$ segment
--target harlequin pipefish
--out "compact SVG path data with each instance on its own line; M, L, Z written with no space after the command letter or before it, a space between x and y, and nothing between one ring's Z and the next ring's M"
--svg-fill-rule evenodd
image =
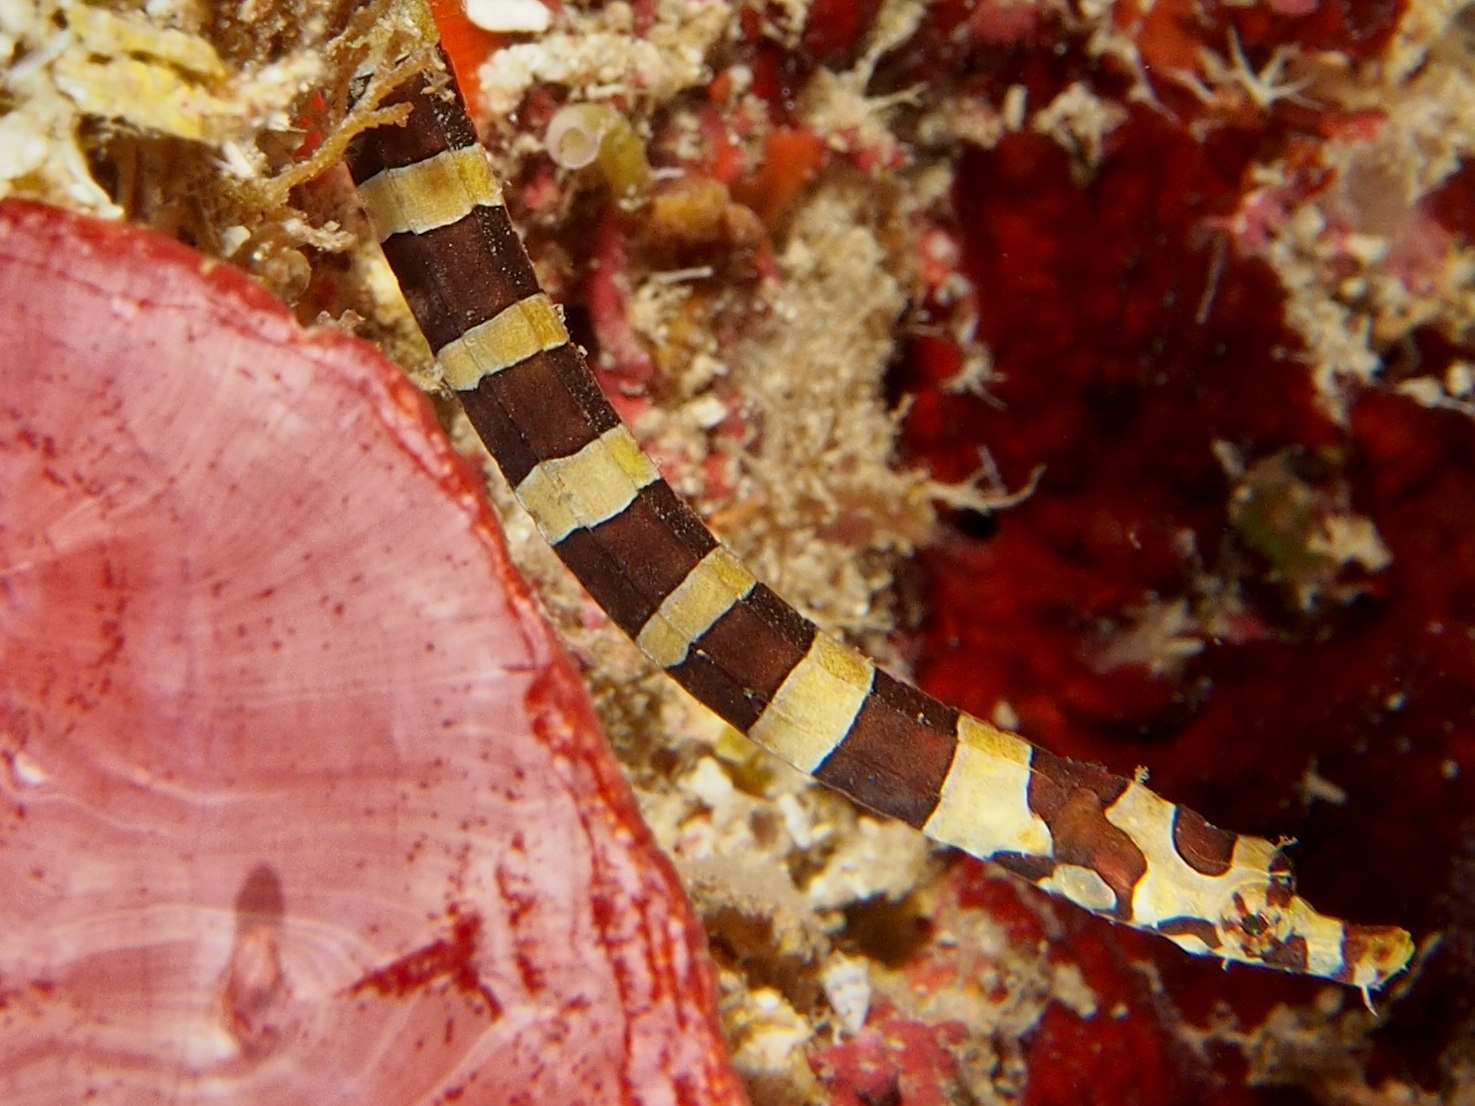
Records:
M664 480L605 398L556 307L539 285L443 53L437 47L439 71L418 73L380 102L409 105L406 122L368 130L351 143L347 163L391 268L451 390L538 529L594 600L651 660L721 719L780 758L870 810L899 819L939 842L992 861L1089 911L1164 936L1191 953L1326 978L1372 991L1406 968L1415 948L1408 933L1397 927L1352 924L1320 914L1295 892L1293 868L1280 843L1225 831L1133 780L1049 752L915 689L822 631L775 593L728 551ZM403 10L423 42L434 42L434 20L423 0L410 0Z

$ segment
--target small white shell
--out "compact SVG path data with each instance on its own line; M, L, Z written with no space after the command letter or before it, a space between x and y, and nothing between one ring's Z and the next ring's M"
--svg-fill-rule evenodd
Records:
M599 154L601 144L606 134L619 120L618 112L607 105L588 103L566 105L552 117L545 135L545 144L550 157L559 165L567 169L579 169L591 164Z
M465 0L465 8L468 19L481 29L497 33L541 33L547 30L551 20L551 11L539 0Z
M828 1001L838 1020L839 1029L843 1035L855 1036L863 1029L868 1014L872 991L867 960L835 953L828 958L819 975L819 980Z

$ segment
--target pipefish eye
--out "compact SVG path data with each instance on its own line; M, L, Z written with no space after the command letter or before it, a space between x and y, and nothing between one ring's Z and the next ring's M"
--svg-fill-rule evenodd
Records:
M1260 959L1291 936L1292 919L1276 900L1276 886L1273 880L1260 879L1241 886L1230 896L1217 922L1217 928L1225 940L1251 958Z

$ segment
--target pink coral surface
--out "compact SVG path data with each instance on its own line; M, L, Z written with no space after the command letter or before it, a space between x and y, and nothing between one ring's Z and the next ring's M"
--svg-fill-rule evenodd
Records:
M713 988L702 942L667 864L655 852L595 725L581 686L511 569L477 487L400 373L366 345L330 331L306 332L244 276L143 231L11 202L0 207L0 877L0 1099L10 1106L98 1099L112 1103L738 1103L712 1014Z

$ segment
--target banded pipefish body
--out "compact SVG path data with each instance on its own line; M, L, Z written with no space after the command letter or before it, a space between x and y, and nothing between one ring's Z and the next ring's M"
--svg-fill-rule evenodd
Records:
M409 105L407 122L366 131L350 147L348 163L385 254L449 385L541 533L598 604L652 661L730 725L784 760L873 811L901 820L929 837L1000 865L1089 911L1165 937L1192 953L1335 980L1371 992L1405 968L1414 951L1410 935L1397 927L1352 924L1319 913L1295 891L1293 870L1281 844L1220 829L1134 780L1056 755L915 689L817 628L730 554L665 481L602 393L557 309L540 287L444 57L441 71L414 76L382 101ZM434 33L429 9L412 0L407 9L427 37Z

